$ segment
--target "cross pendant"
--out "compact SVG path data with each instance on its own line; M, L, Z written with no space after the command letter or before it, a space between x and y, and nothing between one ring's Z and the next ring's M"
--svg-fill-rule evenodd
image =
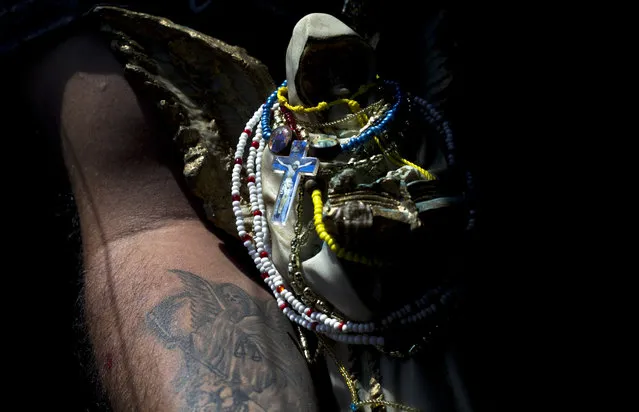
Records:
M282 178L271 219L272 223L281 225L285 224L288 218L291 206L302 175L312 176L316 175L318 169L319 163L318 159L313 157L305 157L308 150L308 145L306 141L300 140L293 140L289 156L275 156L272 167L275 172L283 172Z

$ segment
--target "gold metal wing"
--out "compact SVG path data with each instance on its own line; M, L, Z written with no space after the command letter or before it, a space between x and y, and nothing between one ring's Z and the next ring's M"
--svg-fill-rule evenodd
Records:
M152 101L160 112L166 128L184 159L184 178L194 194L203 200L203 206L207 216L216 226L232 235L237 236L230 196L230 180L236 144L247 121L275 88L267 67L244 50L163 18L110 6L97 6L86 17L97 23L101 31L110 38L113 51L124 66L125 74L138 93Z

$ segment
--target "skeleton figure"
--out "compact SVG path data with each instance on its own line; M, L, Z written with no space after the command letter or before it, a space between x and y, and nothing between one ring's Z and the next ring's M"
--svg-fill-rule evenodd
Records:
M335 228L346 226L354 237L349 240L350 244L364 243L381 247L411 248L409 238L392 236L401 232L389 228L404 227L409 231L420 227L417 208L414 202L431 189L423 186L428 182L410 167L398 168L389 162L374 160L361 151L342 153L332 161L320 163L320 175L331 170L351 170L343 176L353 179L348 189L369 193L369 199L379 199L370 205L367 200L348 200L355 195L350 192L340 193L340 178L333 181L327 176L321 185L329 190L323 194L327 210L345 208L359 204L372 213L371 218L350 222L340 222ZM312 14L299 21L294 30L287 53L288 98L291 104L313 106L320 101L331 101L354 93L362 85L371 82L376 72L372 49L348 27L330 15ZM311 237L301 251L302 275L306 284L350 319L361 321L372 320L379 312L379 303L393 294L391 286L406 285L401 279L402 273L414 273L396 269L384 274L383 270L354 267L346 264L317 237ZM424 390L424 382L436 379L441 370L421 368L418 363L411 361L399 363L391 358L382 357L380 368L384 381L383 389L386 399L397 399L412 405L428 406L428 398L434 395L430 390ZM286 276L297 216L292 213L285 225L270 225L272 259L279 272ZM277 197L281 193L280 176L269 169L262 169L263 196L269 218L279 212ZM343 106L334 106L324 115L296 114L299 120L314 123L336 120L348 114ZM361 126L356 123L340 123L338 133L357 132ZM333 368L331 378L337 393L343 393L339 373ZM266 149L263 153L262 164L273 164L275 155ZM304 224L312 219L313 207L304 207ZM408 265L413 264L410 252L397 255ZM363 105L377 101L380 96L370 93ZM431 148L432 158L441 162L441 154ZM297 202L295 197L291 202L290 210L295 210ZM337 212L332 215L339 218L350 214ZM339 62L339 67L328 69L332 62ZM358 224L371 224L371 228L357 227ZM413 256L424 254L423 250ZM369 237L360 240L357 236ZM395 200L386 202L387 197Z

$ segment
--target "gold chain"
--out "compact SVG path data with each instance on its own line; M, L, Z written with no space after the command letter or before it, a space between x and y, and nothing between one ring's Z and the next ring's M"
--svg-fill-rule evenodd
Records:
M383 393L380 389L376 399L360 400L357 390L357 382L352 379L350 374L344 365L339 360L326 340L322 335L316 333L318 340L318 347L313 357L311 358L307 340L304 336L302 330L298 327L303 354L309 363L315 363L321 353L328 353L329 357L333 360L351 395L351 410L356 411L365 406L383 410L387 407L410 412L420 412L418 408L383 399ZM299 255L299 249L307 240L310 230L304 230L303 220L303 196L304 190L301 186L298 190L297 221L294 231L294 238L291 244L290 268L294 279L291 282L291 286L305 304L313 307L340 319L345 319L344 315L335 313L337 309L327 310L329 305L317 297L304 282L301 272L301 261ZM432 173L404 159L394 150L389 150L384 148L376 135L375 140L382 153L397 165L408 165L416 169L428 180L437 179ZM359 104L355 101L344 99L338 103L348 103L353 113L350 118L357 118L361 124L368 120L366 109L360 111ZM421 342L411 346L407 353L396 351L387 352L381 346L376 346L377 350L392 357L403 358L413 355L421 350ZM279 94L281 104L294 112L311 112L327 109L329 104L324 103L309 109L290 106L287 101L282 99L282 94ZM319 191L315 190L312 195L315 210L321 203L321 196L317 203ZM316 229L319 222L312 221ZM428 338L423 338L424 342L428 342ZM338 104L337 100L330 105ZM318 235L322 237L319 230Z
M380 100L354 113L352 113L342 118L333 121L321 123L317 122L309 122L298 120L297 119L297 123L305 126L311 128L323 129L324 128L329 128L351 120L355 119L364 114L375 114L378 108L384 105L385 99L380 99Z
M327 339L317 333L319 341L324 343L324 352L328 354L336 365L340 374L345 382L351 396L351 409L354 411L360 410L361 407L366 406L370 406L371 408L380 407L392 407L401 410L411 412L420 412L420 409L397 402L380 399L374 399L360 400L357 391L357 384L351 377L349 372L333 351L329 345L324 341Z
M357 385L344 365L339 360L323 336L316 333L318 340L318 347L313 357L311 358L307 340L303 334L302 330L298 326L298 333L300 336L300 344L302 347L302 351L309 364L314 363L322 352L327 353L335 363L351 395L351 409L355 411L359 410L362 406L369 406L372 408L380 408L391 407L401 410L412 412L419 412L419 409L396 402L388 401L383 399L383 391L380 390L377 399L360 400L357 391ZM302 233L304 225L302 222L303 214L303 187L298 188L298 200L296 209L297 219L294 232L294 238L291 244L291 267L296 270L302 267L299 258L299 251L302 241ZM332 316L337 317L333 312Z

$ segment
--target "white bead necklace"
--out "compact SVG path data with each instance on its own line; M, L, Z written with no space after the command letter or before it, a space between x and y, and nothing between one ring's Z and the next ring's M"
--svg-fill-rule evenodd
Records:
M283 279L273 264L266 246L268 242L267 223L264 213L265 209L262 196L261 173L261 159L265 144L262 134L262 128L259 122L262 113L263 105L247 123L239 139L235 155L236 159L231 178L231 190L233 210L235 215L238 233L266 284L270 287L280 309L290 320L309 330L321 333L334 340L352 344L362 344L383 345L385 339L380 336L359 335L345 334L349 332L369 333L375 329L374 323L342 322L323 313L315 312L297 299L292 292L286 289ZM244 225L244 214L239 201L241 182L242 159L249 136L257 125L257 128L253 137L246 163L247 179L253 222L254 240L249 237Z
M349 321L345 322L309 307L299 301L293 293L286 288L283 278L278 272L270 258L270 242L264 204L262 194L261 171L261 159L266 143L262 135L262 127L260 123L263 107L262 105L247 123L239 138L235 154L235 164L232 172L231 185L232 204L238 233L266 284L270 287L281 311L293 322L309 330L320 333L334 340L350 344L384 345L384 337L351 333L369 333L379 329L373 322L362 323ZM453 295L450 289L440 296L435 296L442 292L442 288L437 288L418 299L411 305L407 305L383 318L380 324L385 327L396 322L403 324L420 321L435 311L436 306L431 299L439 297L444 304ZM246 162L247 183L253 220L254 239L248 234L244 225L245 219L240 200L241 174L246 143L255 128ZM275 104L271 110L276 111L280 104ZM416 314L411 312L417 308Z

